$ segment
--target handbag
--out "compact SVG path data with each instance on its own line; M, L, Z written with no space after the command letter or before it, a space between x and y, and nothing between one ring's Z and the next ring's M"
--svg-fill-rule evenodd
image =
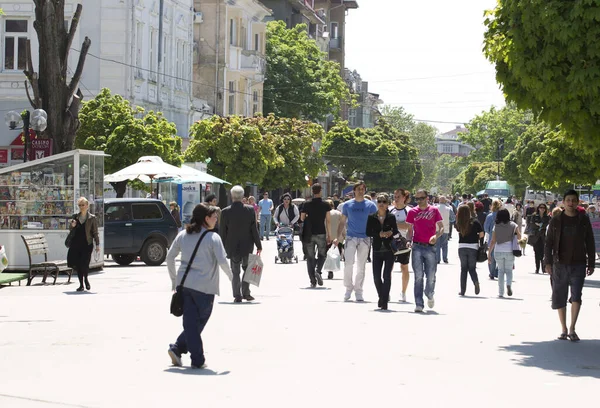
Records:
M75 235L75 229L77 228L72 228L66 238L64 243L67 248L70 248L71 245L74 237ZM75 219L75 217L71 218L74 219Z
M200 244L203 239L208 232L211 232L208 230L202 234L197 243L191 256L182 279L181 283L176 287L176 291L172 295L170 307L170 313L177 317L183 316L183 286L195 257Z
M243 277L243 281L258 287L262 276L263 267L263 263L259 255L253 254L249 254L249 260L248 265Z
M487 244L482 244L484 245L479 246L477 254L477 262L481 263L482 262L486 262L488 259L487 252L488 248Z
M521 257L522 256L522 252L518 242L517 235L516 233L513 238L512 244L512 248L513 256L517 257Z

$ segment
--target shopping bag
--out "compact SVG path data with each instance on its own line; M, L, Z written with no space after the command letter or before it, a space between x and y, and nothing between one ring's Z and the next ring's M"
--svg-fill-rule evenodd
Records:
M244 274L243 281L258 287L260 283L261 278L263 269L263 263L259 255L251 254L250 253L249 258L248 266Z
M6 255L6 251L4 246L0 246L0 272L1 272L8 267L8 259Z
M517 238L517 234L514 235L512 245L513 255L517 258L524 254L522 253L521 248L519 245L519 241Z
M332 245L330 249L328 250L327 255L325 262L323 266L323 270L328 271L335 272L340 271L341 267L340 266L340 255L337 246Z

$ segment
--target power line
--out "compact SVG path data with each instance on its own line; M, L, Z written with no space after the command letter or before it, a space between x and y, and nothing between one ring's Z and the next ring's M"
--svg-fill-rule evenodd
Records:
M450 78L468 76L475 75L488 74L492 73L488 71L482 71L478 72L474 72L450 75L432 76L426 77L402 78L386 80L366 81L372 83L378 83L399 82L407 81L424 80L443 78Z

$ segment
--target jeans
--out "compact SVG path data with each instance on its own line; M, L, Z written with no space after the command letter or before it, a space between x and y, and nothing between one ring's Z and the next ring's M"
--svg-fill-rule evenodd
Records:
M370 240L369 238L347 237L345 244L344 285L347 291L355 291L358 295L362 295L365 276L366 262L369 254ZM353 284L353 269L356 257L357 267L357 272L355 280Z
M250 286L248 282L243 281L243 276L245 275L248 265L249 255L239 257L230 257L230 264L233 276L232 279L232 284L233 294L234 298L238 298L243 297L250 296ZM241 269L243 269L244 275L241 274Z
M492 250L489 254L490 259L491 257L491 263L488 264L489 272L489 276L492 277L497 278L498 276L498 268L497 263L495 257L495 250Z
M322 268L327 256L327 249L326 234L319 234L317 235L312 235L310 243L302 244L306 247L307 265L308 274L311 284L315 284L316 282L315 273L322 273ZM316 246L318 253L318 260L316 257L315 246Z
M448 235L447 233L443 233L437 240L435 245L436 253L436 259L437 263L440 263L442 259L441 255L443 255L443 257L444 262L448 262Z
M542 273L544 272L543 267L544 269L543 261L544 255L544 251L545 239L543 238L539 238L535 243L533 247L535 256L536 272L536 273L541 269L542 269Z
M178 355L185 354L189 351L191 356L192 365L199 367L205 363L203 344L201 334L211 315L215 296L211 294L208 294L183 287L183 331L176 340L176 342L169 347Z
M512 286L513 273L514 255L510 252L499 252L495 254L498 270L498 277L499 295L502 296L504 295L504 275L506 275L506 286Z
M464 295L466 291L467 281L467 275L469 274L473 283L474 284L478 283L478 276L476 271L477 257L478 250L469 248L459 248L458 253L461 264L460 287L460 293Z
M260 217L260 225L259 234L261 238L261 239L266 237L267 241L269 238L269 236L271 228L271 220L272 218L271 214L261 214ZM264 230L264 235L263 233Z
M389 300L389 296L391 285L391 276L395 257L391 251L380 252L378 251L373 251L372 264L374 281L380 302L387 304ZM383 270L383 277L382 274L382 268Z
M451 239L452 237L452 232L454 228L455 223L454 222L450 222L450 224L448 234L448 238Z
M412 247L412 265L415 277L414 289L415 301L417 307L424 307L423 293L429 298L433 297L435 288L436 274L437 266L435 248L434 246L429 246L414 244ZM427 279L424 287L423 281L425 277Z

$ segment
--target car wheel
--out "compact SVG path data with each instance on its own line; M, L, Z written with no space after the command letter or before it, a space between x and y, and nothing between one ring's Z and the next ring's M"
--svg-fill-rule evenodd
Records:
M149 239L144 245L141 252L140 256L142 260L146 265L151 266L158 266L162 264L166 258L167 253L167 249L163 242L157 239Z
M115 262L120 265L125 266L130 265L135 260L136 256L135 254L113 254L112 257Z

